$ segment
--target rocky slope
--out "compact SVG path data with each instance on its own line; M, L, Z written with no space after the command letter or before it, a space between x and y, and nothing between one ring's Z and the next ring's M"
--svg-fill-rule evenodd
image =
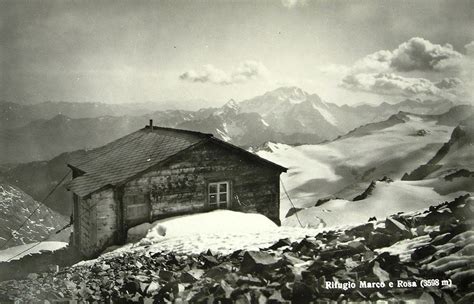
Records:
M19 189L4 182L0 182L0 245L3 249L18 245L32 243L41 240L61 228L70 221L69 219L61 215L38 202L33 199L28 195ZM34 210L36 210L30 218L20 230L19 228L21 225Z
M187 255L164 252L137 255L129 252L124 252L118 256L100 258L91 262L65 268L53 273L30 274L26 280L0 282L1 301L21 300L33 303L41 303L45 300L75 299L81 301L144 303L162 303L166 302L185 303L235 302L242 303L301 303L339 301L412 301L432 303L471 303L474 299L473 287L474 271L473 230L474 200L467 195L450 202L446 202L422 211L410 214L397 214L380 221L373 221L358 226L325 231L293 243L286 239L282 239L271 246L257 251L237 251L228 255L220 255L209 252L196 255Z

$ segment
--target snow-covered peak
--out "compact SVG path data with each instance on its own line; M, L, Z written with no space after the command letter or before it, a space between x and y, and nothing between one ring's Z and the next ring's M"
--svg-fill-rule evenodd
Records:
M275 98L282 101L287 100L294 104L300 103L306 100L309 95L308 93L297 87L281 87L277 89L266 93L265 94L264 96Z
M239 104L233 99L231 99L220 108L214 112L214 115L221 115L229 113L233 113L235 114L239 112L240 108Z

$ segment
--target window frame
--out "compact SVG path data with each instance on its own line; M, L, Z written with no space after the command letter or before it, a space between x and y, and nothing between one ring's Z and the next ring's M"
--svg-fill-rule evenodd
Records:
M149 221L150 215L150 208L149 203L147 199L147 194L138 194L132 193L134 194L126 194L123 199L125 203L125 211L126 215L125 217L126 221L131 222L145 220ZM129 211L133 210L133 212Z
M209 207L214 208L220 209L223 208L229 208L230 206L231 189L231 185L230 181L217 181L215 182L209 182L207 188L207 202ZM224 201L220 201L220 196L225 193L226 195L226 200ZM211 203L211 195L215 195L216 197L216 201L215 203ZM226 185L226 191L220 191L220 186L222 185ZM211 192L211 186L212 186L215 185L216 187L216 192Z

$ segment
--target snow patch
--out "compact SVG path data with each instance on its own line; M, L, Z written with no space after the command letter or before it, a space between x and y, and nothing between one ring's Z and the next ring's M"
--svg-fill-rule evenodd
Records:
M46 241L41 243L34 247L32 247L34 244L28 244L11 247L4 250L0 251L0 262L4 262L14 257L13 260L17 260L25 256L30 254L39 253L43 251L52 252L60 249L65 247L69 244L65 242ZM29 249L31 247L33 248Z
M312 104L313 108L319 112L324 118L327 121L333 125L336 126L338 125L338 122L336 118L327 110L321 107L316 106L313 102Z
M231 139L227 134L219 129L216 129L218 134L221 136L224 141L229 142Z

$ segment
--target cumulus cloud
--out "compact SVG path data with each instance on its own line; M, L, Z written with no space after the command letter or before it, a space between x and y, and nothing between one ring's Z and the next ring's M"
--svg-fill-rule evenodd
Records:
M419 37L415 37L401 44L395 49L391 51L387 50L382 50L368 55L356 62L353 67L353 73L394 71L402 72L421 71L440 71L457 69L461 63L462 54L454 50L450 44L434 44L427 40Z
M293 8L297 6L305 6L307 4L307 0L281 0L282 5L287 8Z
M424 78L411 78L405 77L391 73L363 73L359 74L350 74L344 77L341 86L349 90L366 92L383 95L389 95L411 97L417 95L434 96L447 98L453 95L456 95L456 91L462 84L462 80L455 78L446 78L436 83Z
M391 67L398 71L410 71L419 70L423 71L430 70L435 70L440 71L451 68L455 68L459 64L459 60L462 58L462 54L453 49L452 45L448 44L441 45L432 43L429 41L419 37L415 37L406 42L401 44L397 49L393 51L393 57L391 61Z
M435 84L436 86L437 87L441 89L445 89L447 90L457 88L463 84L463 82L458 78L445 78Z
M414 37L403 43L393 50L381 50L368 55L356 61L347 71L340 86L348 90L365 92L382 95L389 95L410 97L415 95L436 96L446 98L468 97L470 95L468 90L469 82L466 72L469 68L471 60L471 54L474 54L474 41L465 46L467 55L460 54L449 44L440 45L418 37ZM420 77L414 78L409 76L414 74ZM429 79L439 79L436 83Z
M253 61L244 61L229 72L226 72L211 65L204 65L201 70L191 70L184 73L179 76L180 80L198 83L209 83L221 85L229 85L246 82L260 78L265 78L269 74L268 70L261 62Z

